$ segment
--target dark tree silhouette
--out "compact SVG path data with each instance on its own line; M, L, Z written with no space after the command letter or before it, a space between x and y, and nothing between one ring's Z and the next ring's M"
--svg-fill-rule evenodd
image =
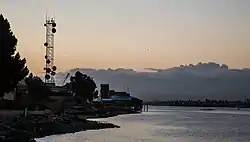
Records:
M25 66L26 62L25 58L21 60L20 54L17 52L16 54L16 50L17 40L12 31L11 30L10 25L7 19L4 18L2 14L0 14L0 58L1 78L1 82L0 97L4 96L4 93L12 92L14 88L17 87L18 82L22 80L24 77L28 75L29 71L26 65Z
M28 85L29 99L30 97L33 101L38 102L40 102L48 98L48 97L51 92L51 91L45 84L40 77L36 76L33 76L33 75L31 72L28 77L25 79L25 83Z
M72 76L70 79L71 83L70 81L71 91L76 94L75 95L76 97L80 97L82 99L86 102L87 101L92 102L93 98L97 97L98 91L96 89L97 87L95 81L89 76L85 74L80 73L82 72L77 71L75 74L75 76Z

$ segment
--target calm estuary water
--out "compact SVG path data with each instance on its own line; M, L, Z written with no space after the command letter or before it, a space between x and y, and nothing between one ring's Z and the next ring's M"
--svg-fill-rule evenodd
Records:
M250 142L250 109L244 109L238 110L234 108L216 108L216 110L210 111L202 111L201 108L196 107L192 108L182 107L150 107L149 112L144 112L141 114L125 115L97 120L101 121L113 123L121 126L121 128L114 129L94 130L87 131L70 134L51 136L39 139L40 142Z

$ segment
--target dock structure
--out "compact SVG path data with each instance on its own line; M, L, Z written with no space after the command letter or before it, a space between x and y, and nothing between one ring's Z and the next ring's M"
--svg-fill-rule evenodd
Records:
M144 112L148 112L148 104L143 104L143 110Z

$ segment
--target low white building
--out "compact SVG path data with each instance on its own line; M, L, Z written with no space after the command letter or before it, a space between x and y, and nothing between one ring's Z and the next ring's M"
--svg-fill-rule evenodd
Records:
M16 87L12 92L6 93L5 94L3 98L1 99L10 100L15 100L17 92L16 94ZM25 79L24 79L20 81L18 85L19 86L26 86Z
M14 89L14 91L7 93L6 92L4 96L3 99L8 100L14 100L16 96L16 89Z

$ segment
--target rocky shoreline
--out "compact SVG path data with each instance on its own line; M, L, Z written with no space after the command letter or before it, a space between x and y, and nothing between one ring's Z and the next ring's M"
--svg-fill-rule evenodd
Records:
M55 113L57 112L43 110L39 111L32 110L28 111L27 110L22 113L22 111L20 111L8 110L2 112L0 120L0 142L35 142L34 138L39 138L51 135L63 134L68 133L73 133L81 131L97 129L114 128L120 128L120 126L108 123L101 123L101 122L86 120L92 118L102 118L113 117L119 115L136 113L140 113L140 110L137 110L125 107L121 107L112 105L84 104L86 105L80 105L72 107L61 112Z
M22 115L11 118L0 123L0 141L3 142L35 142L34 138L40 138L46 136L58 134L72 133L81 131L97 129L114 128L120 128L120 126L108 123L102 123L95 121L90 121L84 118L81 118L76 115L60 114L62 115L34 115L30 114L25 116ZM111 116L107 116L105 117L109 117Z

